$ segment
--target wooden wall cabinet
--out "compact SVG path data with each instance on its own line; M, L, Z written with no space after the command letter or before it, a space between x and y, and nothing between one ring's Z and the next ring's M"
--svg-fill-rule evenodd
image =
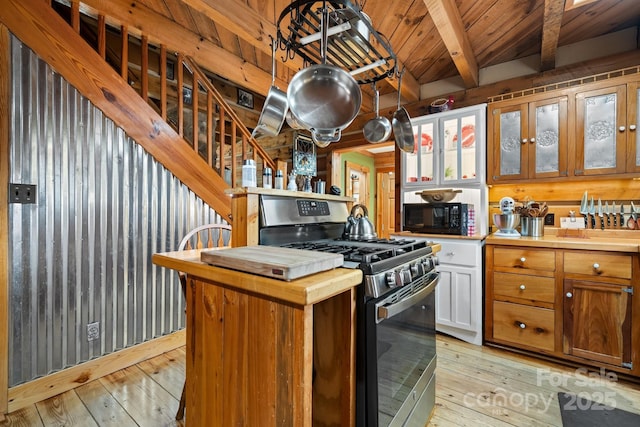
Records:
M640 173L640 152L637 126L640 121L640 76L632 75L573 86L569 84L556 86L564 88L548 91L530 90L531 94L500 101L489 103L488 138L488 163L489 167L487 180L488 184L528 181L535 179L554 180L568 177L578 180L584 177L610 177Z
M575 96L576 100L576 165L573 175L580 176L607 175L626 172L626 137L627 133L626 124L626 85L618 85L610 87L578 92Z
M581 364L610 369L623 373L640 376L639 343L632 331L638 330L640 321L634 313L639 305L634 300L634 283L639 275L638 254L570 249L536 248L486 244L485 342L547 355Z
M510 105L498 106L490 106L490 119L489 124L490 146L488 152L490 169L488 182L494 182L567 176L568 172L567 154L568 104L567 95Z

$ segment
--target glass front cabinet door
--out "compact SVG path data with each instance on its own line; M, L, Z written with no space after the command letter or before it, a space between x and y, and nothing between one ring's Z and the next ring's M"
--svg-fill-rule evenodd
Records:
M496 182L537 178L568 176L567 165L567 96L513 105L497 106L491 107L491 118L489 134L493 136L489 150L489 182Z
M439 186L443 185L462 186L469 184L483 183L485 174L485 136L486 104L419 117L412 119L414 138L414 149L412 153L403 153L403 186Z
M584 92L576 94L576 127L577 139L576 166L575 175L599 175L619 173L624 173L626 166L626 85L617 86Z

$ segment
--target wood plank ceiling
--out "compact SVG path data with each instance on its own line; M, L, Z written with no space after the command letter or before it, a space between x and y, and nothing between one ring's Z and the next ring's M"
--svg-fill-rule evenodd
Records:
M539 71L554 69L557 48L631 27L640 27L640 8L637 0L586 0L584 5L565 10L565 0L351 0L370 17L374 28L388 39L401 67L407 69L402 81L402 95L405 102L419 101L420 85L458 76L468 89L479 85L479 69L536 54L541 55ZM286 0L127 0L81 0L84 6L128 23L129 30L143 29L150 37L172 49L190 52L204 67L239 86L266 95L271 85L271 61L270 36L276 36L276 27L281 12L290 2ZM277 85L283 89L303 64L299 56L283 62L279 53L277 64ZM378 86L382 95L397 92L397 79L388 79ZM363 111L371 111L371 104L363 101ZM195 41L195 46L184 46L185 41ZM362 86L364 92L371 93L370 88ZM570 0L566 3L571 6L578 0Z

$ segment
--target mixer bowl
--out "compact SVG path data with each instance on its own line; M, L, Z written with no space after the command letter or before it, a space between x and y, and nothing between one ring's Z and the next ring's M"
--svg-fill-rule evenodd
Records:
M493 221L495 226L502 231L507 231L516 229L520 223L520 214L493 214Z

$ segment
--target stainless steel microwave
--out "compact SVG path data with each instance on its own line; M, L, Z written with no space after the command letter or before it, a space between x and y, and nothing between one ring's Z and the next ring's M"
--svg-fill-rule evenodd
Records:
M422 233L431 234L469 235L469 216L473 208L473 204L457 203L415 203L413 204L404 204L404 221L403 230Z

